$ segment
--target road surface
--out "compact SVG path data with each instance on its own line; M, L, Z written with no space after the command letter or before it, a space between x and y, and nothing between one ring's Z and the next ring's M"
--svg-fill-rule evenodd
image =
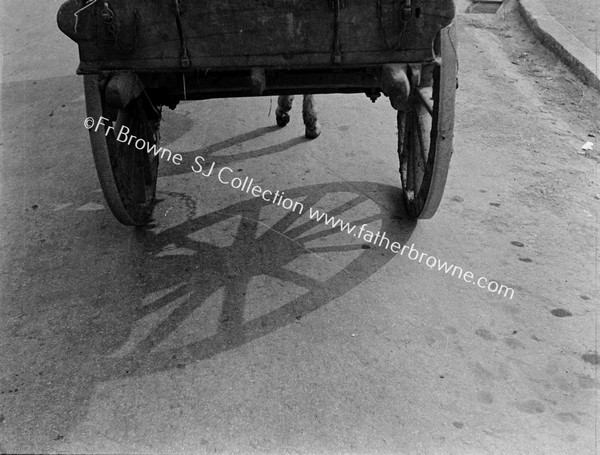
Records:
M460 86L457 95L455 150L443 201L433 220L410 222L400 201L394 111L383 97L374 104L362 95L317 95L323 132L316 141L305 140L298 105L287 128L276 128L272 98L238 99L183 103L164 117L162 143L190 160L199 155L230 173L312 207L386 235L391 240L472 273L471 281L331 228L251 196L213 177L202 177L189 167L162 163L154 225L145 230L120 226L106 208L94 170L86 128L82 80L75 74L77 48L54 27L58 1L9 0L3 3L1 219L2 251L0 325L0 449L7 452L118 453L218 453L593 454L597 450L598 404L597 350L599 166L599 94L583 85L530 35L510 3L496 15L465 14L466 2L459 2ZM479 277L505 287L501 294L478 287ZM596 150L580 153L586 141L596 142Z

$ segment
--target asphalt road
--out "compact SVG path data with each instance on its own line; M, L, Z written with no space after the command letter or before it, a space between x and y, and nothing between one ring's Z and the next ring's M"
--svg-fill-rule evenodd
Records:
M277 129L270 98L220 100L184 103L164 116L163 143L188 158L199 155L309 206L338 213L343 220L367 225L390 239L513 289L514 294L501 296L379 246L371 245L254 198L214 179L193 173L189 166L162 165L154 226L145 230L120 226L105 207L91 157L81 79L75 75L77 48L54 27L58 1L7 0L2 3L2 159L1 163L0 450L5 452L120 453L220 453L593 454L597 450L598 406L597 348L599 167L597 151L580 154L583 143L599 139L599 93L586 88L530 35L510 6L495 15L462 14L467 4L459 1L460 87L457 96L455 149L444 199L433 220L410 222L399 199L394 112L384 98L373 104L362 95L317 96L324 133L314 141L305 140L298 105L287 128Z

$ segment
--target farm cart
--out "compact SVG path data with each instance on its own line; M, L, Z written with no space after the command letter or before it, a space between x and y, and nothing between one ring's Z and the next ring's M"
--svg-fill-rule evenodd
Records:
M397 111L399 167L404 197L409 215L414 218L430 218L435 212L442 197L451 156L457 71L454 0L69 0L61 6L57 16L59 28L79 45L80 62L77 72L84 76L87 115L94 119L106 118L101 127L90 129L92 150L103 193L112 212L121 223L128 225L144 225L150 220L154 203L159 157L128 142L118 141L116 133L125 125L132 136L142 139L149 146L158 144L162 106L175 108L179 101L227 97L296 94L340 93L364 93L374 101L383 92Z

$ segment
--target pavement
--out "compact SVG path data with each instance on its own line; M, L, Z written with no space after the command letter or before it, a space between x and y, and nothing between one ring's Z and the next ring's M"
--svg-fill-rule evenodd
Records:
M597 112L600 92L575 82L570 71L536 41L512 8L505 16L459 14L461 73L456 102L455 149L443 202L433 220L410 222L400 201L395 114L385 98L372 104L364 95L324 95L317 98L324 133L315 141L306 141L298 104L287 128L276 128L267 97L182 103L175 111L165 110L160 139L168 149L186 154L186 166L161 165L155 227L139 231L119 226L104 206L83 122L86 114L81 78L75 75L77 48L57 30L54 19L60 0L7 0L0 2L2 50L0 201L0 300L0 453L391 454L597 454L598 377L597 308L598 155L580 154L581 143L600 134ZM514 299L503 297L411 259L310 222L228 186L194 174L189 165L198 154L254 179L256 183L357 224L365 222L391 239L515 289Z
M568 2L560 0L519 0L522 15L535 35L580 77L587 84L596 88L600 88L600 50L598 32L598 19L600 15L600 0L573 0Z

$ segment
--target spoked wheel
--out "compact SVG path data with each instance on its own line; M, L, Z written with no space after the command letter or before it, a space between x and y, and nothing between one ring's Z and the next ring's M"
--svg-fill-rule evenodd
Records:
M160 106L154 105L145 92L130 102L123 109L115 109L108 106L104 99L103 91L98 75L84 76L84 83L87 115L95 121L97 125L89 130L93 155L97 172L103 193L109 207L116 218L125 225L144 225L150 221L155 200L156 185L158 174L158 155L149 151L154 151L153 146L158 147L160 115ZM103 125L98 126L101 116L109 121L102 120Z
M455 95L457 83L457 73L456 36L455 25L452 24L440 31L433 45L437 58L434 64L423 67L419 85L411 83L411 92L407 108L403 111L398 111L398 151L400 163L400 172L404 196L408 213L413 218L426 219L431 218L436 211L442 198L453 148L452 143L453 135Z

